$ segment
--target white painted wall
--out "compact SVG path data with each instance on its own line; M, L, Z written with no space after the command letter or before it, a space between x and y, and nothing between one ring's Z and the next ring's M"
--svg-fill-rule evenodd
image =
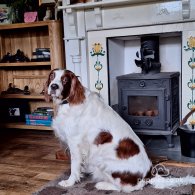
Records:
M122 75L126 73L124 63L125 65L125 41L119 40L114 40L110 39L108 42L109 60L108 62L109 66L109 92L110 102L108 103L112 104L110 105L117 104L118 100L118 93L117 82L116 78L118 75Z

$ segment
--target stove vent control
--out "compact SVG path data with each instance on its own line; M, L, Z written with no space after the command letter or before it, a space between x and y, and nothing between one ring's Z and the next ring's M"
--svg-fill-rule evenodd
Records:
M153 124L153 120L149 119L147 119L146 121L145 119L145 123L147 126L151 126Z

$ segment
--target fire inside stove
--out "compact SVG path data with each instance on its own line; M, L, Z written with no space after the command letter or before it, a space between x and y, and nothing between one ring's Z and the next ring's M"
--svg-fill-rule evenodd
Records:
M128 99L128 114L134 116L142 116L153 117L158 116L158 101L157 96L129 96Z

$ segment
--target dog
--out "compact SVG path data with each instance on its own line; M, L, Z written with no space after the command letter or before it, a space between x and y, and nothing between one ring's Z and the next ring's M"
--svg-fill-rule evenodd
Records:
M71 157L71 173L68 179L60 181L59 185L63 187L73 186L77 181L78 183L83 176L83 172L92 174L92 178L96 183L95 187L99 190L111 190L128 193L137 190L141 190L145 185L150 184L157 188L164 188L195 183L195 178L191 176L184 177L182 180L175 180L178 178L165 178L157 174L152 176L151 172L152 168L152 163L147 154L143 143L128 124L108 105L103 100L98 93L91 91L83 86L76 75L72 71L56 69L51 71L45 86L45 97L48 102L51 98L57 107L57 111L56 115L53 119L52 126L56 136L60 139L60 141L67 144L69 148Z

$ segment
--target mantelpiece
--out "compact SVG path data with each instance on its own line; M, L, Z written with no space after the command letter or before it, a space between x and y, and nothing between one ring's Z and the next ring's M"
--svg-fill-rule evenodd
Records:
M165 58L168 56L165 51L163 54L164 59L162 66L164 71L177 71L182 73L180 89L182 106L181 111L183 117L189 110L189 104L194 107L194 103L189 103L192 93L191 89L186 84L190 82L189 71L191 75L192 70L187 64L193 53L190 49L188 51L184 49L190 37L195 37L195 1L189 0L162 1L158 0L154 1L150 0L105 0L96 2L92 2L69 5L67 0L63 0L63 4L58 8L63 10L64 20L64 24L66 55L66 60L67 68L73 71L80 76L83 84L93 90L99 91L104 98L108 103L111 94L110 87L110 77L117 76L120 71L114 69L115 74L111 75L109 63L118 61L120 65L125 64L127 60L119 59L125 55L126 51L122 52L117 49L125 45L125 50L127 45L131 45L127 41L132 40L135 36L135 40L143 35L154 34L175 38L175 33L178 38L176 41L176 48L180 48L179 51L174 50L172 56L178 56L179 61ZM165 49L170 53L169 49L174 44L169 37L164 42L172 44ZM120 72L123 73L139 72L139 70L132 67L128 72ZM117 57L110 58L114 52L113 50L116 50ZM113 42L115 46L112 46L109 42ZM174 65L171 65L172 60Z

